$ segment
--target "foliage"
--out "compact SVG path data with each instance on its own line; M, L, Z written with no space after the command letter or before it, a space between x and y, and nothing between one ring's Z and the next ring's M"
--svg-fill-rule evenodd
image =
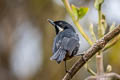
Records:
M76 6L72 5L71 7L74 15L77 17L77 20L81 19L85 16L88 11L88 8L87 7L83 7L77 8Z

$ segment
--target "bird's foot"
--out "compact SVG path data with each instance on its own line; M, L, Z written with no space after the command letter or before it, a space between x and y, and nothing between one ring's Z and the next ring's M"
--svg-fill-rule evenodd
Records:
M66 73L69 73L70 75L71 72L67 70L66 69Z

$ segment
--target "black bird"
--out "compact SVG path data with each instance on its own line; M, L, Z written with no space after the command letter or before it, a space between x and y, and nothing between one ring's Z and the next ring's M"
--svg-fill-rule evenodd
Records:
M53 47L53 56L49 59L54 60L56 60L58 64L59 63L62 61L65 61L65 70L67 73L66 64L66 60L70 59L71 58L76 55L78 51L80 46L78 34L76 34L76 32L72 26L73 25L71 25L68 23L64 21L53 21L49 19L48 20L55 28L56 32L56 36L54 40Z

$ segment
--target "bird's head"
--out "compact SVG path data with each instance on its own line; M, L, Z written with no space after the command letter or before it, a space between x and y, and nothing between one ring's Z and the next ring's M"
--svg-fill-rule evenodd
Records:
M73 26L68 23L64 21L53 21L49 19L48 18L49 23L50 23L55 27L56 33L57 34L62 31L66 29L71 29L74 33L75 31L73 27L71 27Z

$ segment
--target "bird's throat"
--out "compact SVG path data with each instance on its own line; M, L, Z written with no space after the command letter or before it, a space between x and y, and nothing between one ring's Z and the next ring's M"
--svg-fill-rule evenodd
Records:
M58 26L57 28L59 29L59 32L62 32L64 29Z

